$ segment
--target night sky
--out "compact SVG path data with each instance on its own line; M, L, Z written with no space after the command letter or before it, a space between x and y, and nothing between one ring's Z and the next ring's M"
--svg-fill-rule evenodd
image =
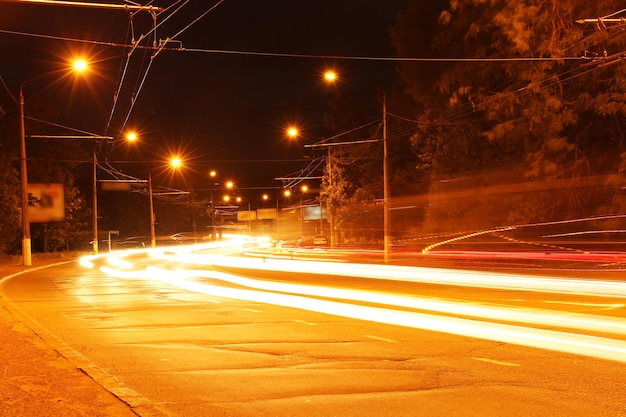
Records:
M128 51L123 45L131 40L128 12L122 11L0 2L0 74L15 96L21 81L62 68L69 54L81 52L90 57L91 71L82 81L60 83L54 74L28 84L25 95L38 94L59 107L59 123L93 133L121 137L121 130L137 130L142 140L131 148L118 139L105 155L120 169L137 176L145 175L146 160L158 165L171 152L181 153L186 163L186 183L200 188L208 171L213 168L234 179L240 187L280 187L275 177L287 175L305 165L302 147L286 140L284 131L288 124L297 123L311 141L329 134L324 130L323 118L330 92L321 79L322 72L329 67L337 68L343 76L371 85L388 86L394 78L394 64L387 62L319 57L324 56L388 57L393 55L388 28L395 23L395 14L404 9L409 1L349 0L286 1L282 0L226 0L179 35L151 60L152 50L144 49L133 52L113 113L113 99ZM164 22L165 13L158 17L157 39L171 38L218 2L193 0ZM150 31L152 20L147 12L138 12L133 19L134 39ZM218 51L242 51L313 56L297 57L245 55ZM129 116L132 93L141 88ZM175 2L162 0L152 5L166 7ZM105 45L78 41L82 39L110 43ZM52 37L30 36L26 34L42 34ZM152 44L150 38L139 45ZM148 64L150 69L142 83ZM186 51L171 50L181 47Z

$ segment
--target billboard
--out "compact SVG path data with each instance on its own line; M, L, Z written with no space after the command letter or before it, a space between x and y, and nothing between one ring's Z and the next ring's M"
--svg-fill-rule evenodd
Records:
M257 214L257 219L259 220L272 219L276 219L277 217L277 212L276 208L264 208L262 209L258 209L256 210Z
M238 211L237 214L237 220L240 221L249 221L256 220L256 211Z
M314 205L310 206L303 206L303 216L305 221L312 221L324 219L327 219L326 207L321 207L318 205Z
M28 197L28 219L30 223L38 223L57 222L64 221L65 217L64 186L60 183L45 184L43 183L30 183L27 185Z

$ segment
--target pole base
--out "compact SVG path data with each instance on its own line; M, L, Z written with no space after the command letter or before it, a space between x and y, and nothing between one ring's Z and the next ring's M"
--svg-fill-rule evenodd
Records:
M31 239L29 238L24 238L22 241L22 250L23 266L32 266L31 244Z

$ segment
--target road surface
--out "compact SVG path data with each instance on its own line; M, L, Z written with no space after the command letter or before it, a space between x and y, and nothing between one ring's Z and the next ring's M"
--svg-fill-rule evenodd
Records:
M590 271L586 280L462 272L434 269L363 266L355 269L341 261L321 262L226 256L232 249L205 248L201 251L137 253L91 260L92 269L71 261L2 281L0 291L31 324L38 327L65 357L130 404L140 416L279 416L525 416L626 416L626 286L621 275L599 279Z

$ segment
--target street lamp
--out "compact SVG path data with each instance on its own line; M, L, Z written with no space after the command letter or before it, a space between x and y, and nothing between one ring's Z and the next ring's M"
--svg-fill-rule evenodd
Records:
M27 162L26 145L25 118L23 88L28 83L47 75L43 74L20 83L19 91L19 106L20 128L20 170L21 192L22 218L22 260L24 266L32 266L32 261L30 225L28 214L29 201L28 188ZM86 61L80 60L73 63L74 72L83 72L87 67Z
M287 136L291 138L297 138L299 134L299 133L298 129L295 127L292 126L287 129Z
M386 92L382 87L366 84L368 87L375 88L381 92L382 96L383 152L383 243L384 261L385 263L389 262L391 247L391 234L390 203L389 169L388 158L387 122L387 107ZM325 80L329 82L335 82L338 78L335 72L331 71L327 71L324 75Z
M92 198L92 208L93 206L92 215L92 226L93 224L92 232L93 236L92 241L92 247L93 253L97 254L99 251L98 219L98 207L97 184L97 156L96 149L97 145L95 145L93 151L93 170L92 177L93 181L92 186L93 193ZM125 136L126 140L131 143L136 141L139 138L135 132L128 132ZM79 63L75 63L73 68L80 68L84 66ZM108 140L113 139L112 137L103 137ZM110 238L109 240L109 246L110 244Z
M216 240L216 236L215 211L214 198L213 191L216 184L215 179L218 173L214 170L209 171L209 177L211 178L210 199L211 225L212 223L212 240Z
M154 248L156 247L156 237L155 224L156 224L154 208L153 197L152 171L150 171L148 180L149 192L150 216L150 223L151 243L151 247ZM182 161L180 157L172 157L169 161L170 168L177 169L182 166Z

